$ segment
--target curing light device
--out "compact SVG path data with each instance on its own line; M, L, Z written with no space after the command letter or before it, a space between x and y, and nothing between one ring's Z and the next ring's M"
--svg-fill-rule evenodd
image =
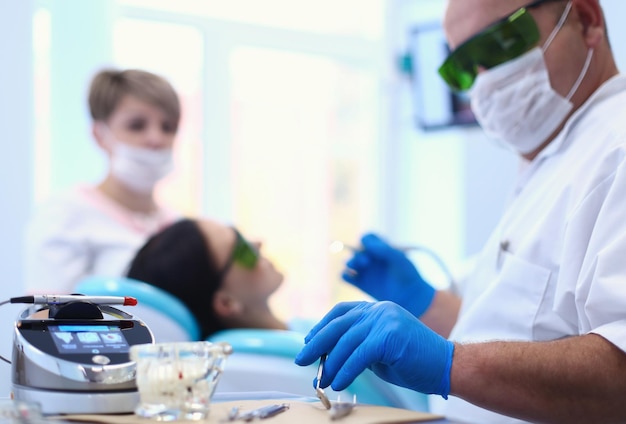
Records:
M129 297L69 295L39 295L11 298L8 303L19 303L30 304L19 314L14 326L12 358L12 399L40 403L43 414L118 413L132 413L139 401L135 380L136 366L129 356L130 345L154 343L153 334L145 324L135 316L111 305L129 306L136 305L136 299Z

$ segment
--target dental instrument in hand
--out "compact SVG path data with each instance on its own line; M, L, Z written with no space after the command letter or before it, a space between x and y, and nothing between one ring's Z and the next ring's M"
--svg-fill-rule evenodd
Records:
M350 414L356 404L356 395L353 396L353 402L341 402L338 397L337 402L332 403L325 394L323 390L320 386L324 366L327 358L327 353L321 356L318 368L316 387L316 393L321 402L328 411L332 421L346 416Z
M439 255L432 250L422 245L406 245L402 246L392 246L396 249L404 253L413 252L422 252L429 256L437 265L445 275L450 283L454 281L452 274L449 269ZM333 240L329 246L329 251L332 253L340 253L341 251L348 250L352 252L357 252L363 250L362 248L347 244L339 240Z
M329 244L329 250L333 253L338 253L344 250L348 250L353 252L357 252L362 250L362 248L347 244L339 240L335 240ZM394 248L403 252L415 251L422 250L430 250L424 246L416 245L410 245L408 246L393 246Z
M317 376L316 389L316 394L319 399L326 409L331 409L331 403L327 396L325 395L324 391L320 386L320 384L323 372L324 365L327 357L327 353L321 356L318 368Z

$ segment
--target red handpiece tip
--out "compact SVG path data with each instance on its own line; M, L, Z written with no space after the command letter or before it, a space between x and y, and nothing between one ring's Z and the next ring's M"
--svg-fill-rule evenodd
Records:
M126 296L125 298L124 296L124 301L123 305L126 306L133 306L137 305L138 302L136 298Z

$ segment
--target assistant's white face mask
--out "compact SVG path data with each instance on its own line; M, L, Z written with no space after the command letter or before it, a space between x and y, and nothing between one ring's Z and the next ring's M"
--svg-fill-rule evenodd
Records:
M111 174L122 183L136 192L146 194L151 192L158 181L167 175L173 169L173 154L171 148L157 150L131 146L121 142L115 142L112 147L111 168Z
M109 127L103 121L96 124L99 126L100 134L104 137L103 142L110 150L111 157L110 172L113 177L124 185L137 193L148 194L153 190L157 182L168 174L173 168L173 153L172 148L153 149L129 145L121 140L117 139Z
M554 131L561 125L573 108L570 100L577 90L587 72L593 53L593 49L589 50L586 61L580 74L567 96L563 97L552 88L545 62L544 53L564 23L571 8L571 0L542 48L537 47L517 58L479 74L470 93L472 110L478 122L488 136L502 141L521 154L531 153L541 146Z

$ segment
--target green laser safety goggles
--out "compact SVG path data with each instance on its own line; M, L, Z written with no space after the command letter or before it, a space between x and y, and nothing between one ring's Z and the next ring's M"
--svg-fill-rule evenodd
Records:
M259 257L259 253L257 249L244 238L236 228L233 228L236 236L236 242L229 259L220 274L220 278L223 278L233 264L236 263L247 269L253 269L257 264Z
M557 0L538 0L518 10L511 15L491 25L462 44L451 53L440 67L439 72L447 84L455 91L464 91L469 89L473 84L477 76L479 68L489 69L520 56L530 50L539 42L540 36L538 28L534 19L528 10L543 3Z

